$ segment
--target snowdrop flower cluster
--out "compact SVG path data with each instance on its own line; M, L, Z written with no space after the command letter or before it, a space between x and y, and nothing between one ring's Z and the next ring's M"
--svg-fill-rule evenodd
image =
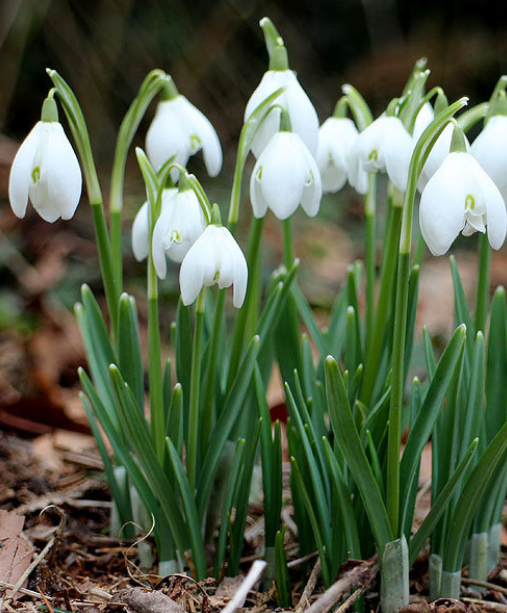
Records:
M451 151L438 169L428 182L421 196L419 219L422 235L430 250L435 255L444 255L460 232L467 236L477 232L487 233L490 244L494 249L500 249L505 239L507 228L507 214L503 199L496 185L473 156L465 151L464 138L458 150Z
M34 127L23 142L16 155L11 168L9 186L9 199L13 212L20 218L24 218L29 198L37 212L44 220L51 223L60 218L67 220L73 217L81 196L82 178L79 163L71 145L58 119L58 114L55 100L50 97L44 102L41 120Z
M177 164L186 167L190 157L202 149L206 168L209 175L213 177L217 176L221 170L223 157L220 142L216 132L211 123L202 113L183 96L178 93L172 80L166 93L167 99L163 100L158 104L155 116L148 130L146 138L146 149L149 158L156 171L172 157ZM177 181L178 171L175 167L171 172L172 179Z
M180 272L180 287L183 304L190 305L196 300L203 287L217 284L221 289L233 286L233 305L239 309L243 304L246 292L248 276L248 270L246 260L239 246L228 229L222 226L218 218L217 222L209 225L190 248L183 261ZM214 220L219 216L218 206L214 205Z

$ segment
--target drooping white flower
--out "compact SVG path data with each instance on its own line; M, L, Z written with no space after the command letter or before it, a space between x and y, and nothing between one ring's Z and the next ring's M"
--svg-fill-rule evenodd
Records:
M60 123L56 121L39 121L24 140L16 155L11 168L9 184L9 199L13 212L20 218L25 217L28 197L38 214L46 221L51 223L60 218L67 220L73 217L81 196L82 178L79 163L72 147Z
M504 242L507 229L507 215L504 202L498 189L492 180L473 157L469 153L456 151L449 154L425 187L421 197L419 218L422 235L430 250L435 255L444 255L460 232L467 236L477 231L488 234L490 245L495 249L499 249Z
M250 184L250 196L253 210L255 217L259 218L264 216L269 207L279 219L283 220L288 218L300 204L309 216L315 216L318 211L322 194L322 184L320 174L315 160L299 135L292 132L283 131L275 133L257 161L252 174Z
M368 126L357 138L350 152L349 159L349 180L358 193L366 194L368 184L366 172L385 171L396 188L404 193L407 186L410 161L413 149L413 140L399 118L383 115Z
M236 308L242 307L246 292L248 275L248 270L246 260L240 248L227 228L210 223L189 250L182 262L180 273L180 287L183 304L190 305L196 300L203 286L210 286L217 283L220 288L225 288L233 285L233 303Z
M493 115L487 123L482 131L473 143L471 147L471 153L494 182L502 193L507 189L507 115Z
M350 151L359 133L353 121L345 117L330 117L323 124L319 130L316 159L321 176L323 189L324 193L337 192L345 185L349 166L349 157Z
M135 259L140 262L147 258L149 253L149 204L147 200L140 208L134 220L132 227L132 248ZM178 192L177 188L164 189L162 194L161 207L161 213L162 213L174 195Z
M206 168L209 175L213 177L217 176L222 166L222 150L218 136L210 121L193 105L183 96L179 94L173 98L159 102L154 118L148 130L146 138L146 150L151 163L157 170L172 157L175 156L174 162L186 167L189 157L202 149ZM178 174L177 169L173 169L171 173L173 180L177 180Z
M276 108L276 105L288 111L293 132L297 133L302 139L311 153L315 155L317 147L319 123L317 115L312 103L300 84L294 72L288 69L286 70L270 70L265 73L260 83L252 95L246 106L244 118L246 122L255 109L268 97L281 87L285 88L281 95L277 97L273 103L274 107L265 118L255 134L252 145L252 151L257 159L269 142L274 133L280 129L280 108Z
M167 273L166 256L175 262L181 262L193 244L206 228L206 220L197 196L192 189L183 189L168 199L154 227L152 242L152 252L154 265L158 276L163 279Z

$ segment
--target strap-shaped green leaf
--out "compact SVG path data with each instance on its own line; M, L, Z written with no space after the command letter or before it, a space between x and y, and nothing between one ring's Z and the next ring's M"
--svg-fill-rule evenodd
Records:
M326 359L326 386L330 419L335 438L357 485L379 550L383 551L386 544L393 540L387 511L376 481L367 459L357 431L338 363L329 355Z
M125 293L120 297L119 322L118 349L120 369L124 376L135 397L141 412L144 412L144 378L139 333L136 304L134 298Z
M400 465L400 481L402 492L400 499L401 503L401 525L407 525L408 520L406 516L408 509L407 503L409 499L409 493L416 474L419 461L423 449L430 436L439 414L448 387L459 363L463 356L463 348L465 343L466 331L465 326L461 325L455 331L442 355L421 408L410 432Z
M478 439L474 439L463 456L455 470L443 488L435 502L433 503L430 511L410 542L409 549L409 562L411 567L415 561L426 540L431 534L455 493L461 481L463 475L471 464L478 445Z
M507 448L507 421L497 433L478 462L464 486L452 518L447 535L444 552L443 570L449 572L457 572L461 568L466 542L472 521L482 496L488 486L490 479Z
M488 339L487 362L487 375L486 392L487 396L486 413L486 429L489 442L507 418L507 387L506 383L507 363L507 315L506 296L504 287L499 287L495 292L492 302L490 328Z
M259 347L259 337L255 336L251 341L240 365L237 375L225 402L223 409L211 435L207 453L204 459L197 487L197 504L200 516L204 518L208 501L219 460L226 442L240 412L244 405L245 396L250 387Z
M345 481L339 464L328 440L324 437L323 442L328 464L332 477L334 487L337 494L340 505L339 511L341 516L347 549L346 553L348 558L357 559L362 559L360 543L351 495L350 491Z

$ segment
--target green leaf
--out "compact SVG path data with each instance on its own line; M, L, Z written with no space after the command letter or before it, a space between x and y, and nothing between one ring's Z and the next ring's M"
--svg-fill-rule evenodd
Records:
M174 387L167 415L166 430L166 435L170 438L180 457L182 456L183 444L183 409L182 388L180 383L176 383Z
M308 330L311 337L319 353L323 356L327 351L327 344L324 339L322 332L315 319L314 314L305 296L297 284L292 284L291 288L291 292L296 304L299 314Z
M317 511L321 531L325 543L329 543L331 537L330 530L331 524L326 494L326 485L323 479L322 471L319 467L319 463L316 461L309 436L309 416L306 414L306 419L302 418L301 411L305 412L306 408L297 403L288 384L285 384L286 395L291 409L291 417L295 422L301 441L303 449L303 456L309 470L312 493L313 504ZM306 430L305 423L308 428Z
M337 363L332 357L328 356L325 363L326 375L326 385L329 415L334 435L341 452L345 458L348 466L359 489L368 518L379 550L383 551L386 544L393 540L389 520L384 502L361 443L356 427L341 374Z
M343 531L345 535L347 550L346 554L348 559L362 559L359 536L352 501L351 494L343 475L339 464L328 440L324 436L323 441L324 447L335 490L339 501L339 510L342 520Z
M468 333L467 336L467 352L470 358L473 352L474 338L474 327L473 322L470 316L458 268L454 256L450 256L449 260L451 267L451 272L453 281L455 308L455 325L465 324Z
M482 496L488 486L490 479L507 448L507 421L497 433L478 462L464 486L451 520L445 543L443 569L448 572L456 572L460 570L467 540L472 521Z
M178 305L176 319L175 349L176 357L176 369L177 379L181 384L183 392L184 415L188 416L190 392L191 371L192 357L192 327L189 307L184 306L180 298ZM187 423L185 422L183 431L187 432Z
M234 522L231 534L231 541L233 544L231 548L231 555L229 556L228 573L231 576L237 576L240 569L240 558L243 547L245 527L248 513L254 466L256 458L260 433L262 426L262 418L259 418L254 434L250 436L242 465L242 469L240 481L235 491L233 499L233 503L236 509L234 518Z
M294 457L291 457L292 475L296 482L298 490L303 500L305 508L307 512L315 540L321 563L322 575L325 587L329 586L330 582L326 547L321 532L321 523L314 510L314 502L309 494L297 463Z
M507 387L506 383L507 363L507 311L505 289L500 286L495 292L492 302L490 328L488 340L486 393L487 397L486 412L486 426L488 441L490 441L507 418Z
M214 576L218 580L225 559L227 539L230 523L228 519L231 517L232 511L234 493L238 486L238 482L239 478L242 473L246 442L244 438L237 441L231 464L231 469L227 479L227 483L224 496L222 500L222 513L218 538L216 548L214 564Z
M135 396L140 410L144 414L144 377L136 306L134 298L125 293L120 298L118 347L119 361L120 369L124 375L125 379Z
M275 540L275 569L276 583L278 598L278 603L281 608L286 608L290 607L290 587L289 574L284 547L284 540L286 527L284 526L282 530L277 532Z
M400 465L400 481L402 492L400 499L402 502L401 525L408 525L410 519L406 517L408 509L409 493L415 478L420 457L423 449L430 436L439 414L446 392L457 367L462 359L466 333L465 328L462 324L455 331L442 355L421 408L410 432Z
M246 394L250 387L259 347L259 336L254 336L245 353L230 391L225 401L223 409L211 435L208 450L203 462L197 488L197 501L200 517L204 518L205 512L219 460L228 437L244 404Z
M478 439L474 439L470 445L453 473L442 489L436 501L433 503L430 511L410 542L409 549L409 561L411 567L413 565L427 538L430 536L447 507L461 482L462 477L471 464L478 445Z

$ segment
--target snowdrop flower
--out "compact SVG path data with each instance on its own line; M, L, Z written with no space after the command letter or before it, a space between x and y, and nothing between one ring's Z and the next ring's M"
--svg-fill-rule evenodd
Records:
M264 34L270 58L269 70L263 76L260 83L252 95L246 106L244 118L245 123L260 104L278 89L284 88L283 92L273 101L271 109L260 125L254 137L251 149L257 159L269 142L274 133L279 130L282 109L288 112L293 131L300 136L312 154L315 155L317 146L319 123L317 115L312 103L300 84L295 73L289 69L287 54L283 41L273 24L268 18L264 18L259 22Z
M313 217L317 214L322 194L322 184L320 174L315 160L299 135L293 132L284 131L275 133L257 161L252 174L250 184L250 197L255 217L259 218L264 216L269 207L280 220L287 219L296 209L300 203L308 215Z
M499 114L491 117L486 124L482 131L473 143L471 147L471 153L494 182L498 188L502 193L506 193L507 187L507 115Z
M323 189L324 193L337 192L343 187L347 179L350 151L359 133L353 121L345 117L330 117L323 124L319 130L316 160L321 176Z
M206 220L197 196L191 188L181 189L173 196L168 199L167 203L163 208L154 228L152 242L152 252L155 269L159 278L164 279L167 273L166 254L173 262L181 262L191 247L206 228Z
M490 245L495 249L499 249L504 242L507 226L507 215L504 202L498 188L476 160L470 154L463 151L450 152L426 186L421 197L419 218L422 235L431 252L436 256L445 254L460 232L467 236L477 231L488 234Z
M147 258L149 253L149 204L147 200L141 207L135 217L132 228L132 248L135 259L140 262ZM161 204L161 215L174 195L178 193L178 188L169 188L163 190Z
M396 188L402 192L406 191L410 161L413 148L413 139L403 125L400 119L396 117L383 115L368 126L357 138L350 152L349 173L349 181L360 194L366 194L368 184L366 172L386 171L390 179Z
M196 300L203 286L210 286L216 284L221 288L233 286L233 303L236 308L240 308L244 300L247 286L248 272L246 260L241 250L228 229L220 225L213 223L208 226L191 247L183 260L180 272L180 287L183 304L190 305ZM219 208L214 205L214 209Z
M257 159L269 142L274 133L279 130L280 122L280 107L286 110L289 114L293 132L300 136L312 155L316 154L319 124L317 115L312 103L299 83L295 73L290 70L269 70L264 75L259 85L252 95L247 104L244 117L245 123L255 109L269 96L282 86L286 89L273 103L274 107L265 118L255 134L252 145L252 152Z
M11 168L9 184L9 198L12 209L16 216L22 219L25 215L29 198L38 214L46 221L51 223L60 218L67 220L73 217L81 196L82 178L79 163L71 145L58 121L58 112L54 98L47 98L43 106L41 120L34 127L23 142L16 155Z
M217 176L222 166L222 150L218 136L210 121L193 105L183 96L179 94L172 80L166 93L168 98L159 102L154 118L148 130L146 138L146 148L148 157L157 171L170 157L174 157L174 162L186 168L189 157L202 149L206 168L209 175L213 177ZM178 171L175 167L170 173L174 181L178 178Z

